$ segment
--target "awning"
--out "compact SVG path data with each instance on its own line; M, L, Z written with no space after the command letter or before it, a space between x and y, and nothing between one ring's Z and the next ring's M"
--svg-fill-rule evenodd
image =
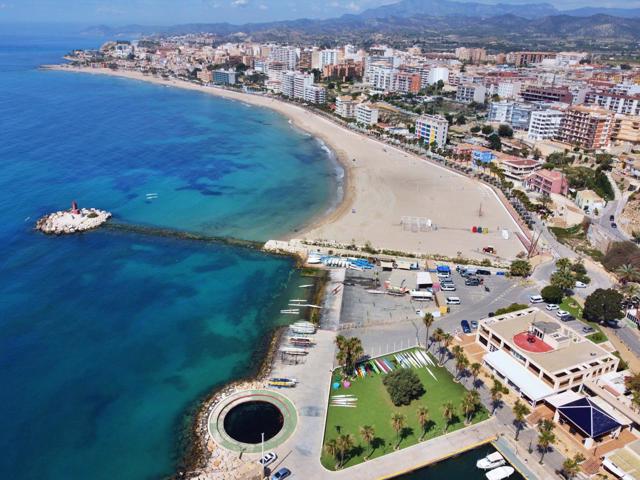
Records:
M621 426L615 418L603 410L588 398L582 398L559 407L560 415L582 432L587 437L596 438L611 432L615 430Z
M417 275L417 280L416 282L418 286L426 285L429 286L433 285L433 282L431 276L429 272L418 272Z
M567 390L567 391L557 394L545 398L545 402L551 405L556 408L579 399L583 398L584 396L575 392L571 390Z
M501 350L497 350L484 355L483 360L495 370L506 378L531 400L536 402L554 393L551 387L550 387L532 373L523 365L516 361L513 357Z

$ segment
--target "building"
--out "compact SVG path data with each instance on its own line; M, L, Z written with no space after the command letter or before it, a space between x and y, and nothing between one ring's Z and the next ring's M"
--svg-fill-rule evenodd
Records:
M213 75L211 71L205 68L197 72L197 77L201 82L206 84L211 83L213 79Z
M531 174L525 181L526 188L532 191L542 193L567 195L569 186L566 176L561 172L553 170L541 169Z
M420 73L415 73L397 72L395 80L395 86L394 91L397 91L405 93L419 93L421 86Z
M378 121L379 112L378 109L374 108L367 104L358 104L355 109L356 113L356 121L359 123L371 126L376 124Z
M236 83L236 72L233 70L213 70L213 82L216 84L231 85Z
M511 125L514 129L523 130L528 130L529 127L531 114L535 107L533 105L525 103L509 101L503 100L505 101L491 102L489 109L488 118L489 122L497 122Z
M536 308L527 308L522 310L484 319L479 322L476 340L488 353L484 355L483 362L492 372L524 399L534 405L549 396L569 390L580 390L585 383L609 372L615 372L619 362L618 358L563 324L554 317Z
M514 102L504 101L500 101L498 102L491 102L489 107L488 120L491 122L506 123L510 123L512 118L513 108Z
M374 89L379 91L390 92L396 91L397 87L396 78L397 80L397 70L393 68L379 67L375 67L371 69L369 76L369 82Z
M475 64L485 62L487 59L486 49L482 48L472 48L460 47L455 50L455 54L458 59L463 62L469 62Z
M287 97L299 99L304 99L305 88L313 85L314 78L312 74L291 71L285 72L282 77L282 83L281 90L283 95Z
M557 138L559 131L561 122L564 115L563 111L555 109L548 109L544 110L539 110L531 112L530 122L528 132L528 137L532 140L543 140Z
M568 87L556 87L534 86L528 86L521 94L524 101L531 102L562 103L571 104L573 100L573 96Z
M575 202L578 206L581 209L585 212L592 214L597 210L602 212L606 205L606 201L593 191L591 190L582 190L577 192Z
M315 104L324 104L326 101L326 92L325 88L317 85L309 85L304 87L304 101Z
M586 95L585 102L586 104L596 106L620 114L631 115L640 116L640 95L630 95L594 92L590 92Z
M500 167L507 178L520 182L524 182L530 175L541 167L541 162L535 160L525 159L509 156L499 157Z
M339 63L339 57L341 56L341 52L336 49L328 49L320 51L320 69L327 65L335 65Z
M429 70L427 78L429 80L427 81L428 85L436 84L440 81L445 83L449 83L449 69L445 67L434 67Z
M612 136L613 140L618 143L628 143L632 145L640 145L640 116L616 115L614 121Z
M595 150L605 148L609 146L613 132L614 114L609 111L582 106L576 106L568 109L562 119L559 130L557 139L565 143Z
M485 103L486 89L485 85L475 84L464 84L459 86L458 86L456 94L456 101L467 103L475 102L476 103Z
M417 119L415 126L415 133L418 139L422 139L426 144L432 144L434 141L440 149L446 145L449 125L447 120L443 117L439 115L423 115Z
M522 86L521 82L510 82L503 81L498 83L497 92L496 92L500 98L507 99L515 99L520 93Z
M355 118L356 112L355 114L356 103L351 96L341 96L336 98L336 102L335 103L336 107L335 112L338 116L345 118Z
M557 53L547 52L515 52L514 57L514 64L518 67L524 67L528 66L532 64L542 63L544 59L555 58Z
M298 52L295 48L287 46L272 46L269 53L269 59L273 61L278 62L285 64L287 70L295 70L297 66L298 62Z

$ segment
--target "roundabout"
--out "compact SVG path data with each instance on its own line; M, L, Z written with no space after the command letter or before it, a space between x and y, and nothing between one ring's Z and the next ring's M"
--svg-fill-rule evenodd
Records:
M273 449L285 442L295 431L298 419L296 410L292 402L282 394L268 390L248 390L235 393L221 400L212 411L209 417L208 424L209 434L215 443L224 448L235 452L256 453L262 452L262 437L264 433L264 450Z

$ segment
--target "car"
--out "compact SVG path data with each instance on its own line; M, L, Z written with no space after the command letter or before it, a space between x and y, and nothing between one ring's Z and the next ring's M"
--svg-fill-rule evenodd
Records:
M277 454L274 452L267 452L258 462L261 466L265 467L271 464L277 460Z
M576 281L575 284L575 288L587 288L587 284L584 283L579 281Z
M461 303L461 301L459 297L456 297L452 296L450 297L446 297L446 304L449 305L460 305Z
M448 272L437 272L437 274L436 274L439 279L450 279L450 273Z
M549 311L557 310L559 309L559 305L555 304L547 304L545 308Z
M544 299L539 295L530 295L529 298L529 302L533 304L542 303L544 302Z
M490 275L492 274L491 271L482 269L479 269L475 272L479 275Z
M586 334L594 333L595 331L596 330L592 327L588 326L584 326L582 329L582 332Z
M455 285L451 284L442 284L441 286L441 290L444 291L456 291L456 289Z
M470 334L471 332L471 330L469 322L466 320L462 320L461 322L461 326L464 333L466 334Z
M473 319L470 323L472 331L473 330L477 330L478 326L478 322L474 320Z
M615 221L615 217L614 215L610 215L609 218L610 222L614 222Z
M479 286L480 284L480 280L476 278L467 278L465 281L465 285L468 286Z
M606 320L605 323L605 325L611 328L619 328L619 324L618 320Z
M556 315L562 320L564 320L571 316L569 312L560 309L556 311Z
M617 224L614 222L611 223L611 228L616 229L617 229Z
M281 480L290 476L292 473L288 468L282 467L284 468L281 468L270 477L271 480Z

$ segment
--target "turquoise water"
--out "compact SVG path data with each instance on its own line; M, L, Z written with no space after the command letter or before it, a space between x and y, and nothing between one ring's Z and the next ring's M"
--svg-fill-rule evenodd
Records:
M291 260L231 247L102 231L71 237L48 237L32 231L35 218L51 210L67 208L73 198L82 205L110 209L118 220L252 239L265 239L288 232L329 207L335 188L335 168L316 141L292 129L285 119L271 112L203 95L118 79L35 70L36 65L55 61L70 48L98 46L98 40L84 38L0 36L0 115L3 120L0 147L0 245L0 386L0 479L143 479L171 475L178 461L178 436L197 402L215 386L250 373L257 364L269 333L280 320L273 313L278 295L298 282ZM146 201L146 193L158 193L158 200Z

